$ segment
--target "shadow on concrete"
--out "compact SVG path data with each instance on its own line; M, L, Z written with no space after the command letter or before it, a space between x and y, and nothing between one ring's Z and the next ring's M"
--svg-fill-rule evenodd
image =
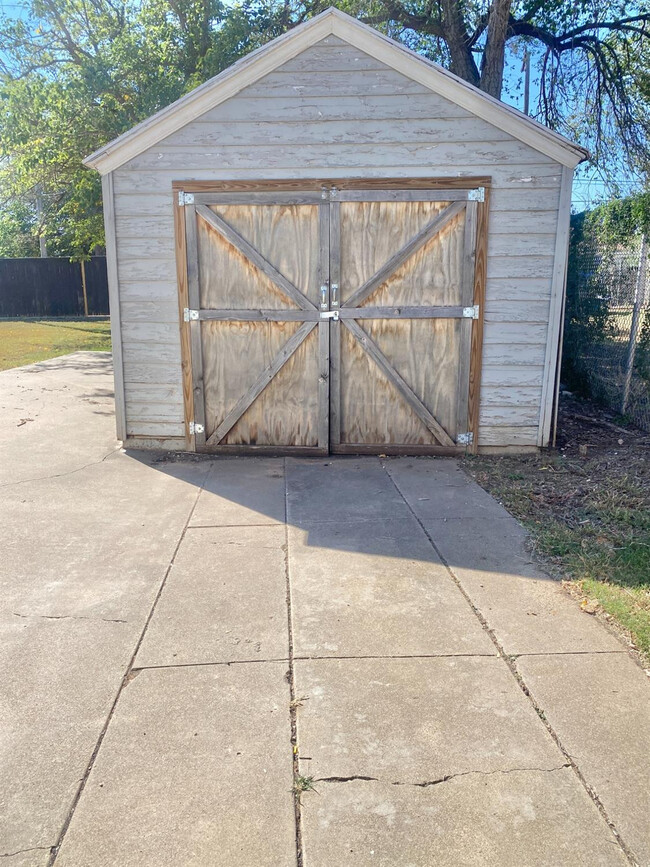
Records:
M209 466L189 527L211 527L286 524L303 532L303 545L359 554L432 562L443 561L453 567L494 572L525 578L552 580L537 568L528 547L528 534L506 510L464 473L455 460L436 458L319 457L307 458L218 457L198 455L174 455L128 449L126 455L170 476L182 478L189 463Z

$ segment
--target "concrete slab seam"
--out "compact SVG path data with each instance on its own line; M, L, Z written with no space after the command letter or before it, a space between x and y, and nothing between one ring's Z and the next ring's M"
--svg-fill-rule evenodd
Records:
M146 633L183 540L207 478L207 473L199 487L193 503L189 511L168 565L166 569L148 615L112 704L76 793L56 844L51 849L51 854L46 867L52 867L55 863L62 844L79 802L113 716L123 690L134 677L133 664Z
M297 709L299 702L296 692L293 651L293 626L292 603L289 561L288 497L289 498L286 456L283 460L284 485L285 491L285 565L289 660L288 679L290 691L290 704L289 708L291 737L292 762L294 785L293 789L295 824L296 858L297 867L303 867L302 829L300 792L297 787L297 782L299 775L299 759Z
M264 523L232 524L231 523L223 524L216 523L206 524L194 524L187 529L191 531L199 529L211 529L222 528L227 529L242 528L246 529L256 527L274 527L278 526L277 522L268 522Z
M639 862L631 849L622 838L614 823L609 817L599 796L587 781L577 764L562 743L557 732L553 729L516 666L515 660L505 653L498 639L482 613L472 601L452 567L439 549L431 535L417 515L386 466L385 461L379 461L400 496L424 533L457 587L495 646L498 654L504 661L520 688L529 700L538 716L560 751L576 775L590 799L592 800L609 829L615 837L623 853L632 867L639 867Z
M289 663L289 657L280 657L276 658L260 659L229 660L180 663L176 664L144 665L135 666L131 669L132 673L138 673L142 671L154 670L173 670L187 668L222 666L260 664L270 664L284 662Z

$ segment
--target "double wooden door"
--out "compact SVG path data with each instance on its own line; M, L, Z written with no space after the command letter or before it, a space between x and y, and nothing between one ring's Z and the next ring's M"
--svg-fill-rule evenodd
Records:
M184 215L184 237L180 252L184 260L187 304L182 306L186 375L186 420L197 451L222 451L420 453L453 452L475 444L470 407L470 381L476 393L479 378L471 349L480 336L480 305L476 304L475 262L478 190L340 190L326 188L316 192L179 193L179 207Z

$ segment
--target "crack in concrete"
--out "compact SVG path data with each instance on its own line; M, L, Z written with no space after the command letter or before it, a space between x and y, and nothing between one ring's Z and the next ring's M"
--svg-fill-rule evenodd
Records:
M387 781L376 777L363 775L352 775L347 777L337 776L322 778L318 778L313 782L344 783L355 781L374 781L396 786L410 786L422 788L427 788L444 783L455 778L473 775L489 776L499 774L504 774L534 772L550 773L572 767L568 762L553 768L542 768L538 767L503 769L498 769L491 771L474 770L449 774L435 779L416 782L408 781Z
M13 616L19 617L25 619L37 618L42 619L63 620L68 619L83 620L99 622L120 623L127 623L127 621L123 619L116 619L78 615L50 615L28 614L23 614L15 612L12 612Z
M50 851L52 848L52 846L37 846L11 852L1 853L0 858L11 857L21 854L27 853L33 851Z
M0 488L19 485L31 482L48 480L52 479L65 477L74 474L92 466L100 464L107 460L110 456L120 451L122 447L118 446L106 454L99 460L93 461L78 468L60 473L38 477L29 478L1 484Z

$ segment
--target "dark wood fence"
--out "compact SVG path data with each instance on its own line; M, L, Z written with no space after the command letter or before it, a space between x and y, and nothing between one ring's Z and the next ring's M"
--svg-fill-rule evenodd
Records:
M32 258L0 259L0 317L40 317L105 315L109 313L106 257L94 257L85 263L71 262L67 259L51 258Z

